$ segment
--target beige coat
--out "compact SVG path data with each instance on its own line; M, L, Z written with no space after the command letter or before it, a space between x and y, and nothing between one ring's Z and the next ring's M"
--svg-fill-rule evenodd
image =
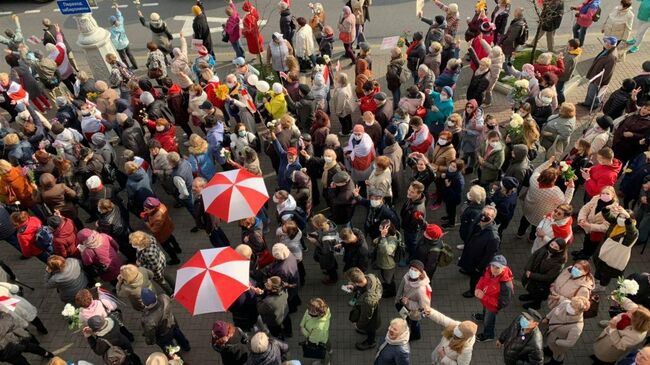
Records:
M634 19L634 13L631 7L624 10L618 4L613 11L607 16L602 29L605 36L614 36L618 39L624 41L628 40L633 27Z
M399 285L395 298L396 303L400 302L405 298L407 303L403 305L409 310L409 319L416 321L422 318L421 310L425 308L429 308L431 303L427 291L431 290L429 285L430 281L428 277L414 282L409 280L408 273L404 275L404 276Z
M449 347L450 340L443 336L431 355L432 363L434 365L467 365L471 364L473 348L475 341L475 336L468 340L465 346L460 353L453 350ZM458 326L461 322L455 320L447 316L432 308L431 308L428 318L444 328L451 325ZM444 350L445 355L442 357L438 356L441 349Z
M598 359L604 362L614 362L618 360L626 354L632 349L641 344L645 338L648 332L638 332L631 326L621 330L607 326L601 333L594 343L594 353ZM626 310L634 309L638 306L630 300L625 298L621 306ZM619 321L624 312L611 319L616 322Z
M590 275L583 276L576 279L572 278L570 273L571 267L569 267L564 269L551 285L550 292L547 302L549 309L553 309L562 301L571 299L575 296L581 296L589 298L591 291L594 287L594 278Z
M351 114L354 110L353 93L352 88L348 85L344 87L335 87L332 98L330 102L331 112L339 117L344 117Z
M384 197L392 197L392 180L391 171L389 167L379 174L376 174L377 170L374 171L370 176L367 181L367 185L368 189L372 189L377 190L383 193Z
M566 306L570 304L570 300L563 300L552 310L545 316L548 321L547 344L553 353L553 358L558 361L563 361L565 353L574 346L581 335L584 326L584 322L582 313L571 315L567 313Z
M437 143L433 149L434 150L429 149L427 157L431 164L437 167L437 172L440 173L446 172L448 164L456 159L456 152L452 144L450 143L446 146L442 147Z
M96 108L102 113L102 117L106 119L109 122L114 122L117 111L117 107L115 102L119 99L119 93L114 89L110 88L99 94L96 100Z
M606 232L610 224L606 221L601 212L595 214L597 203L600 197L601 196L597 195L581 208L578 215L578 221L585 220L590 224L586 226L585 225L584 229L586 233L597 232Z

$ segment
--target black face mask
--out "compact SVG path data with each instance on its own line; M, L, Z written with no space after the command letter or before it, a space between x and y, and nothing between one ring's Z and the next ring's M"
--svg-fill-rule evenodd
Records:
M319 314L315 314L309 313L309 316L315 318L319 317L320 316Z
M491 221L491 218L485 214L481 214L480 219L481 222L487 223Z
M487 127L489 130L493 130L497 127L494 125L487 125Z

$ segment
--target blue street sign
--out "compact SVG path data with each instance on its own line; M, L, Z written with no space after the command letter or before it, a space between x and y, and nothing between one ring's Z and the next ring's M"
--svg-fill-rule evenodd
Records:
M57 0L57 4L62 14L67 15L73 15L87 13L91 13L91 9L89 4L87 0Z

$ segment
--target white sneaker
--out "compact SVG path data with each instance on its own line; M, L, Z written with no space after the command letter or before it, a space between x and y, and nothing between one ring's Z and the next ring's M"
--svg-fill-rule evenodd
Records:
M459 250L463 250L465 245L464 244L460 244L455 247Z
M591 291L594 293L600 293L605 291L606 289L606 287L599 284L596 284L595 288Z

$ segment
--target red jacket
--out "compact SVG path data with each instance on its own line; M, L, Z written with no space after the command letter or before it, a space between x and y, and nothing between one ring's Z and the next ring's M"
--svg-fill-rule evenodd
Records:
M540 76L545 74L546 72L550 72L555 73L558 77L562 75L564 72L565 68L563 60L558 58L556 62L556 65L548 64L550 65L544 65L536 63L533 65L536 73L539 73ZM539 76L538 79L540 78Z
M245 16L243 20L243 28L242 33L246 40L248 48L249 53L254 54L259 54L264 51L264 40L258 25L259 17L257 10L253 8L250 13Z
M178 152L178 145L176 141L176 128L172 125L170 128L162 132L155 132L153 138L161 143L163 149L168 152Z
M206 84L205 88L204 86L204 91L206 92L207 96L207 100L211 102L213 106L219 109L223 108L225 104L225 100L218 97L217 94L217 90L220 85L221 85L220 82L214 82L214 81Z
M28 257L32 257L40 254L44 251L37 247L36 242L36 236L38 231L42 225L41 221L35 216L30 216L26 223L25 223L17 229L17 236L21 250L23 256Z
M488 266L483 275L476 286L476 289L483 291L485 295L480 300L483 306L492 313L497 313L508 305L514 292L513 282L512 281L513 277L511 269L506 266L501 275L494 277L491 272L490 266Z
M594 165L589 171L590 179L585 182L585 190L588 196L592 197L600 193L603 187L608 186L614 186L617 180L619 172L621 171L622 165L621 161L615 158L614 159L612 165Z
M61 224L53 233L53 244L54 254L61 256L65 258L69 257L80 258L80 253L77 247L77 238L76 240L77 230L72 220L61 216Z

